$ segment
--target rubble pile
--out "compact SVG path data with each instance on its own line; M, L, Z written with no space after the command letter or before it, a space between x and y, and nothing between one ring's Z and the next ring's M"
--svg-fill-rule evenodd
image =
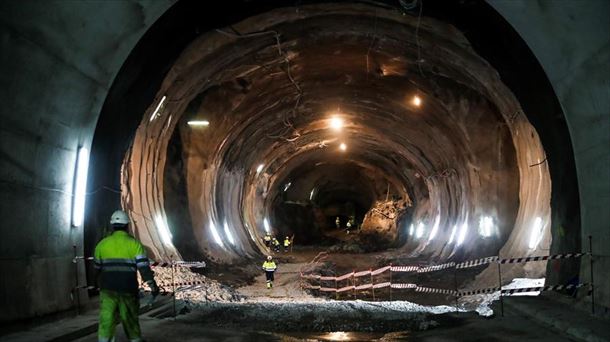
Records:
M194 304L204 302L227 302L242 301L243 299L235 290L203 275L192 272L188 267L175 267L172 273L172 268L165 268L159 267L154 269L155 279L162 291L169 292L175 289L177 299L184 300L187 304L192 303ZM145 284L144 289L149 290ZM171 284L176 284L174 288Z

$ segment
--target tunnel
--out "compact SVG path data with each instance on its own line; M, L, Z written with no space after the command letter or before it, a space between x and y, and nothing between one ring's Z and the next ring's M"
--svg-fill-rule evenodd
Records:
M99 291L91 257L99 241L113 232L107 221L114 210L123 209L129 217L129 233L142 243L151 262L156 264L198 262L207 266L181 274L188 283L204 278L237 302L246 300L260 272L258 263L271 254L293 277L280 304L305 298L339 302L338 280L331 295L321 293L322 279L352 272L348 302L358 299L439 307L454 304L452 298L391 292L401 267L418 267L417 288L491 289L497 286L498 296L455 304L457 314L483 304L493 306L496 314L505 289L524 279L562 287L559 302L574 300L574 305L608 315L607 234L610 185L609 160L608 51L609 41L608 2L459 0L363 1L226 1L221 4L189 1L125 1L114 2L50 3L8 1L1 5L4 95L2 155L3 222L1 296L3 335L38 318L62 317L95 306ZM358 272L387 267L389 295L373 289L356 294ZM285 251L275 252L264 241L265 234L290 242ZM451 267L457 270L437 277L425 273ZM413 317L406 328L427 330ZM182 299L181 304L201 299L200 293ZM477 266L458 276L459 265ZM212 313L217 319L234 309ZM383 333L400 330L389 323ZM160 278L171 276L159 267ZM303 322L304 331L316 330Z

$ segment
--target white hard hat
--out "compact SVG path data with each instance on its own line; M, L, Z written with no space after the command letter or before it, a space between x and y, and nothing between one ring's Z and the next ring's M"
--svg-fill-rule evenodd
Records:
M111 217L110 222L111 225L115 224L120 225L125 225L129 223L129 218L127 214L123 211L122 210L118 210L113 213Z
M272 260L272 256L270 254L268 257L267 255L267 260Z

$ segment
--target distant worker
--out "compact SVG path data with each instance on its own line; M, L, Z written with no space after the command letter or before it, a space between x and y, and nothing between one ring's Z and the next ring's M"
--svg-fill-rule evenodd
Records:
M275 252L278 253L280 252L280 242L276 239L278 238L273 237L272 241L272 245Z
M263 263L262 267L265 272L266 278L266 283L267 289L271 289L273 287L274 275L275 270L276 272L277 266L273 259L271 255L267 256L267 260Z
M336 217L335 224L336 224L336 228L339 229L340 229L340 218L338 217Z
M150 288L154 299L159 293L159 289L156 283L143 245L128 233L129 218L123 210L117 210L111 216L110 223L113 229L113 233L99 242L95 248L94 257L94 264L99 273L100 287L100 305L98 335L98 341L115 341L114 337L116 325L120 322L129 341L141 341L141 331L139 323L139 306L137 270Z
M264 242L267 247L271 247L272 236L271 235L269 232L267 232L264 237Z
M346 225L347 228L346 231L348 235L350 233L351 223L349 220Z
M287 235L286 238L284 240L284 251L287 252L288 252L288 250L291 244L291 241L289 237Z

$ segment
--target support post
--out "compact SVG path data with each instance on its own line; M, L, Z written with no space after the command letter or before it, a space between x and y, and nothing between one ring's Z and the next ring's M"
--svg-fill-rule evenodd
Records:
M176 317L176 292L175 288L174 271L175 264L173 260L173 256L171 256L171 274L172 288L173 314L174 320Z
M74 287L73 292L76 298L76 315L80 315L80 292L78 288L79 286L79 280L78 271L79 271L77 259L76 260L77 254L77 246L73 244L73 253L75 269L74 268L75 274L75 283Z
M371 282L372 288L371 286L372 291L373 301L375 301L375 297L374 284L374 278L372 274L372 268L371 271L370 279L371 277Z
M594 283L594 269L593 271L594 263L593 257L592 242L592 237L590 234L588 238L589 240L589 248L590 270L590 280L591 302L591 308L592 314L595 314L595 301L594 290L595 292Z
M355 278L355 270L353 270L352 280L352 284L354 288L353 291L354 300L358 299L357 298L356 286L355 283L356 285Z
M501 265L501 259L499 255L498 254L498 259L497 263L498 267L498 273L500 296L500 302L501 314L503 318L504 316L504 308L503 303L502 288L502 284Z
M389 289L390 295L390 301L392 301L393 300L392 295L392 264L390 264L390 270L389 268L390 274L390 285Z
M455 267L454 265L454 282L455 296L455 300L456 312L459 312L459 294L458 289L457 270L457 263Z

